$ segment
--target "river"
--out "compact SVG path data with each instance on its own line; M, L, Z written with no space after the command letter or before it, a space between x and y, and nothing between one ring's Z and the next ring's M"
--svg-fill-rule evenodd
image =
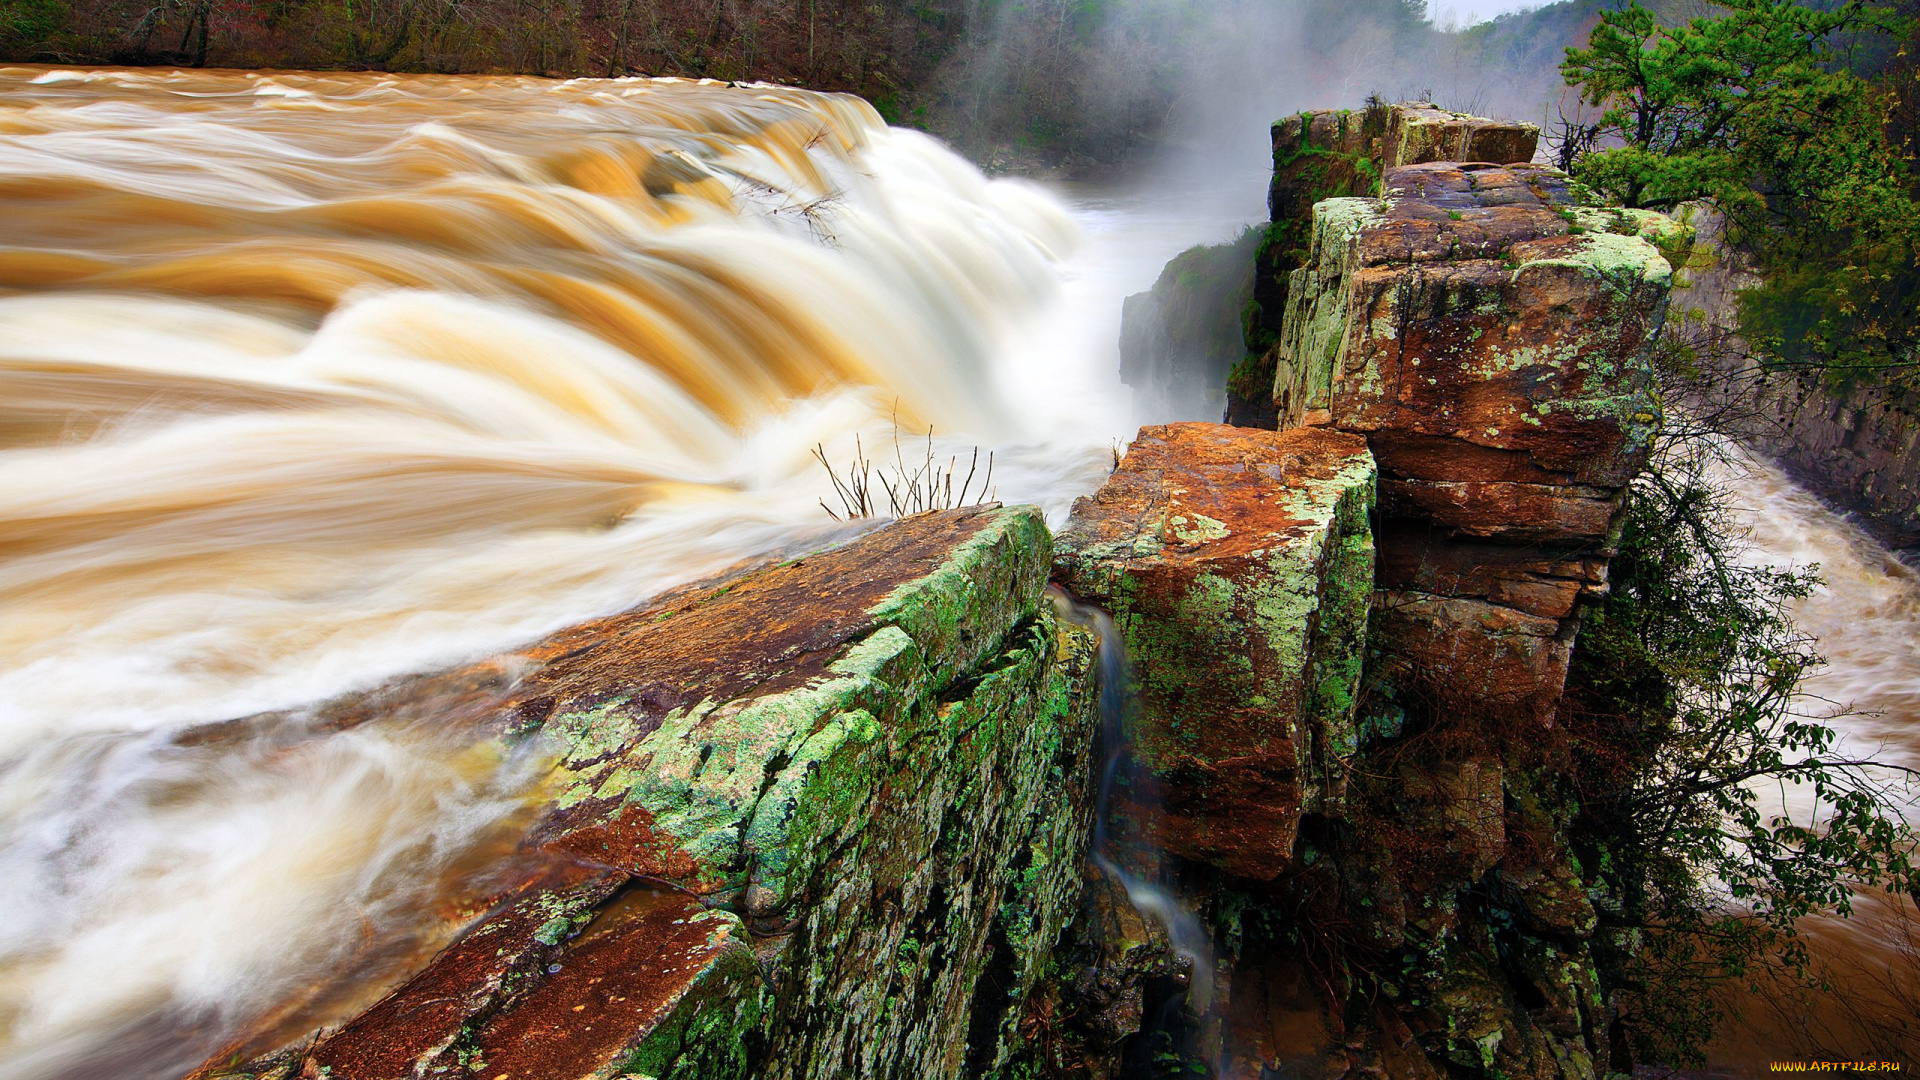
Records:
M1116 375L1120 302L1190 243L1225 240L1264 214L1264 176L1164 177L1132 188L989 180L925 135L887 129L863 102L791 89L677 82L0 69L0 616L0 1080L174 1077L242 1030L269 1022L293 1030L348 1013L402 974L520 830L543 763L477 755L426 716L336 731L314 722L314 702L500 650L762 553L825 543L850 531L820 463L926 452L947 460L989 449L998 499L1040 503L1057 524L1143 421ZM1771 472L1756 468L1747 483L1765 550L1825 565L1831 584L1800 613L1830 653L1824 689L1883 711L1847 724L1911 757L1920 680L1911 652L1920 611L1914 576ZM263 716L238 736L208 724Z
M1814 637L1826 663L1804 682L1806 715L1826 717L1839 734L1836 752L1920 768L1920 574L1848 518L1828 508L1776 466L1737 455L1721 473L1751 544L1744 557L1756 564L1817 566L1822 584L1791 609L1797 627ZM1813 962L1828 985L1812 991L1789 985L1765 984L1762 993L1736 995L1727 1003L1736 1014L1711 1048L1712 1065L1757 1077L1778 1059L1915 1061L1920 1052L1920 922L1911 899L1870 892L1857 898L1851 919L1818 919L1808 926ZM1814 821L1816 809L1805 788L1766 794L1801 822ZM1920 820L1914 789L1887 776L1891 797L1908 807L1909 820Z
M542 763L478 757L428 716L331 732L310 705L405 674L490 654L760 553L824 543L847 532L815 447L832 463L932 451L948 460L990 450L997 498L1041 503L1056 521L1100 480L1137 421L1115 375L1119 303L1188 242L1221 238L1258 213L1259 182L1178 200L990 180L927 136L890 129L858 98L694 82L2 69L0 76L0 651L0 1078L177 1076L237 1032L269 1023L292 1031L349 1011L399 975L521 826ZM237 736L206 724L262 716Z

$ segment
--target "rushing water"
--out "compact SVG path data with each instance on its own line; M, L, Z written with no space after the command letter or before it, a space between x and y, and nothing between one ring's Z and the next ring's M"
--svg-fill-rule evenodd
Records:
M1920 769L1920 573L1770 464L1738 457L1722 472L1753 545L1744 557L1758 564L1818 567L1823 584L1792 611L1797 626L1815 637L1826 663L1806 681L1810 712L1831 717L1842 753ZM1820 919L1807 926L1815 961L1829 985L1811 993L1780 985L1730 1002L1740 1017L1721 1033L1710 1057L1719 1066L1758 1076L1772 1060L1801 1059L1914 1061L1920 1047L1920 922L1910 898L1871 893L1858 897L1851 919ZM1779 804L1800 822L1818 820L1809 789L1780 791ZM1889 774L1887 791L1896 803L1905 803L1910 820L1920 821L1914 790Z
M1089 857L1102 873L1120 884L1134 908L1165 930L1172 953L1184 963L1188 979L1187 1002L1192 1011L1204 1015L1213 1005L1214 956L1210 931L1169 883L1125 867L1112 830L1116 786L1126 782L1128 771L1137 767L1132 758L1128 735L1138 698L1124 639L1109 614L1058 591L1052 597L1063 616L1092 630L1098 639L1098 700L1103 758L1097 784Z
M518 832L542 763L491 758L433 712L341 731L307 706L399 675L488 654L755 554L844 533L818 504L832 493L810 450L836 461L934 429L941 454L994 449L999 498L1042 503L1055 518L1098 481L1134 419L1113 371L1119 302L1186 243L1223 236L1257 209L1258 177L1230 202L1184 199L1172 215L1135 215L1109 194L1068 193L1078 210L1025 183L990 181L929 138L886 128L860 100L783 88L673 82L11 69L0 69L0 599L0 1078L172 1076L244 1029L296 1030L364 1003L440 933Z
M518 835L543 764L478 751L432 710L342 731L309 706L405 674L488 654L761 552L825 541L847 530L819 508L832 491L809 451L821 443L832 461L934 428L941 454L993 449L1000 498L1041 503L1057 521L1141 420L1115 376L1120 297L1146 287L1173 253L1261 216L1261 176L1136 194L991 181L928 138L887 128L858 100L790 89L660 81L68 71L0 70L0 673L0 1080L175 1076L240 1030L267 1024L294 1031L362 1004L436 941ZM1920 758L1920 581L1771 470L1743 478L1767 557L1823 564L1830 585L1798 612L1832 660L1818 689L1879 712L1845 720L1851 738ZM1897 904L1822 932L1858 963L1896 955ZM1165 900L1149 882L1127 882L1149 908Z

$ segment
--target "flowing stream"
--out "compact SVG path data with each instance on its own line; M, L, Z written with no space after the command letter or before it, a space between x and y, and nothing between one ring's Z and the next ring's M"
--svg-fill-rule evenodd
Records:
M1138 699L1124 638L1108 613L1057 591L1054 598L1064 616L1094 632L1098 639L1098 694L1103 758L1097 782L1093 826L1088 848L1089 857L1102 873L1120 884L1133 908L1165 930L1171 952L1186 964L1188 1008L1204 1016L1213 1005L1214 955L1211 931L1168 883L1127 868L1112 832L1115 786L1126 783L1128 771L1137 767L1130 752L1128 731Z
M1745 557L1756 564L1818 566L1823 584L1792 609L1797 627L1814 636L1825 662L1805 683L1815 715L1827 715L1839 734L1838 753L1920 768L1920 574L1847 518L1834 512L1773 465L1747 458L1722 471L1753 545ZM1920 1045L1920 919L1912 898L1868 892L1857 898L1851 919L1819 919L1807 926L1813 958L1829 985L1815 993L1782 986L1730 1001L1739 1016L1720 1033L1709 1056L1714 1065L1757 1077L1775 1060L1914 1060ZM1809 789L1795 788L1778 793L1778 804L1802 823L1818 820ZM1887 792L1920 822L1920 793L1889 775Z
M904 453L994 451L996 497L1042 504L1056 520L1099 481L1136 420L1114 373L1119 305L1179 249L1256 216L1257 182L1232 205L1184 199L1171 214L1131 214L1117 197L990 180L925 135L888 129L861 100L780 87L684 82L0 68L0 656L0 1079L175 1077L246 1030L299 1032L365 1004L435 944L522 830L544 763L477 752L435 708L343 730L313 706L391 679L488 655L758 554L826 542L851 530L820 509L834 494L811 450L844 464L858 439L874 458Z
M889 128L860 100L779 87L684 82L0 69L0 665L0 1080L175 1077L251 1026L303 1030L366 1003L429 947L520 834L544 764L477 751L431 712L344 729L319 722L315 703L504 649L758 554L827 542L855 528L821 511L834 495L818 463L926 439L940 456L991 448L999 499L1040 503L1057 523L1142 420L1115 376L1120 298L1148 286L1171 255L1263 216L1261 175L1131 193L989 180L928 137ZM1920 759L1920 579L1769 470L1745 478L1761 548L1784 560L1821 562L1830 584L1799 612L1831 659L1819 690L1879 711L1845 721L1851 736ZM1867 961L1887 955L1884 918L1833 930Z

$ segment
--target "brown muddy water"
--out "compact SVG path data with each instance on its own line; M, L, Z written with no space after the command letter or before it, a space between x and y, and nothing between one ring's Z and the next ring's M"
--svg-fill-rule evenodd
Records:
M318 722L313 703L501 650L752 556L845 533L819 504L834 495L811 450L838 461L932 436L937 454L993 450L998 497L1043 504L1055 518L1099 480L1136 421L1114 373L1120 297L1146 287L1174 252L1258 215L1259 184L1137 215L1125 197L990 179L925 135L888 129L860 99L787 88L673 81L0 68L0 826L0 1079L175 1077L243 1031L298 1031L351 1012L443 940L517 837L544 763L479 751L433 708L350 728Z
M431 708L351 728L317 722L313 704L409 674L489 655L752 556L845 533L818 505L833 492L814 460L932 436L936 454L993 449L999 498L1042 504L1057 523L1150 414L1116 381L1119 304L1188 244L1224 240L1263 215L1264 176L1166 176L1141 191L991 180L925 135L890 129L860 100L787 88L670 81L86 70L0 67L0 913L0 1080L175 1077L244 1031L297 1031L352 1012L446 938L517 838L544 764L477 749ZM1843 720L1851 737L1920 758L1920 581L1770 469L1743 475L1759 546L1771 558L1822 563L1830 585L1799 612L1832 660L1819 691L1873 711ZM1820 930L1831 957L1878 977L1914 955L1893 901ZM1716 1064L1740 1068L1785 1052L1794 1025L1748 1012L1759 1033L1723 1039Z

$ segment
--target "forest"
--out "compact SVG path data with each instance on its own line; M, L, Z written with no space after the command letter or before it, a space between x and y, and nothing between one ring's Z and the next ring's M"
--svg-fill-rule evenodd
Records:
M638 74L769 81L862 94L892 122L927 128L981 158L997 147L1017 160L1087 165L1118 162L1140 154L1224 99L1261 102L1273 109L1357 103L1365 95L1428 96L1458 109L1508 111L1538 121L1541 103L1560 94L1560 54L1595 22L1600 0L1570 0L1459 31L1431 24L1423 0L1227 0L1217 5L1151 0L571 0L552 4L521 0L0 0L0 59L24 62L607 76Z

